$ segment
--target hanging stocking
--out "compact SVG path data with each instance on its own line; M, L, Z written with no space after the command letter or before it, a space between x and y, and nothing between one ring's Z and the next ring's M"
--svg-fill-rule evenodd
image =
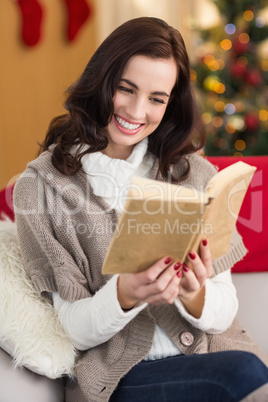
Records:
M22 15L22 38L24 42L27 46L35 46L39 42L41 35L41 26L43 14L43 10L41 6L37 0L16 0L20 7Z
M68 13L68 20L67 33L68 39L69 41L73 41L76 37L81 27L82 27L89 17L91 13L91 9L86 0L64 0L66 4Z

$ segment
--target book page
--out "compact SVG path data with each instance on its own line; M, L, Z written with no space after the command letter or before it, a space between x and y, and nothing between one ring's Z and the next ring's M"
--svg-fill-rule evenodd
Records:
M205 218L211 225L213 229L211 234L208 235L209 244L213 259L217 258L223 255L228 251L231 238L243 201L244 197L256 168L242 162L238 162L230 166L220 172L210 180L207 191L207 194L214 195L207 209Z
M207 228L202 219L204 212L205 194L192 189L146 179L139 180L135 178L126 203L124 212L121 216L119 221L103 266L103 273L108 274L126 272L139 272L148 268L163 256L170 256L176 261L183 261L195 236L201 231L212 230Z
M210 179L206 188L206 193L209 198L216 198L217 194L221 192L223 188L233 186L239 181L243 181L245 178L246 182L245 188L246 190L253 175L257 168L241 161L240 161L226 167L219 172Z

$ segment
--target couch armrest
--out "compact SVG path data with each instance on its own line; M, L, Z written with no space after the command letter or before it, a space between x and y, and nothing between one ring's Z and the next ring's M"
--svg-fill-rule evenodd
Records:
M246 330L248 330L261 348L268 354L268 326L267 313L266 311L268 303L268 272L262 273L258 272L256 273L242 273L244 274L236 273L232 274L232 278L237 291L237 295L239 303L239 308L237 316L239 320Z

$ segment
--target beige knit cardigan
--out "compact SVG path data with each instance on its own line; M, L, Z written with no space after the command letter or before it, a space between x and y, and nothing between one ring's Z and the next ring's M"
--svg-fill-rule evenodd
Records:
M62 298L71 301L93 296L111 277L101 275L102 264L120 213L110 208L102 198L95 196L84 173L80 172L71 177L64 176L52 165L50 152L46 151L30 164L17 182L14 191L14 202L18 234L23 258L26 269L38 291L44 295L48 292L58 292ZM184 354L203 353L234 349L251 351L266 359L252 339L235 321L231 328L220 335L209 335L200 331L188 323L180 314L174 305L153 306L149 305L118 333L108 341L79 355L76 368L76 379L66 385L66 402L90 402L107 401L121 378L148 354L152 344L156 324L162 327L170 338ZM177 173L182 174L188 161L191 167L189 176L181 184L201 191L216 171L212 165L200 156L192 155L186 157L175 169ZM213 262L215 274L230 268L245 255L246 251L239 233L235 232L228 253ZM157 159L151 173L151 179L163 180L158 170ZM191 333L193 342L183 342L181 334Z

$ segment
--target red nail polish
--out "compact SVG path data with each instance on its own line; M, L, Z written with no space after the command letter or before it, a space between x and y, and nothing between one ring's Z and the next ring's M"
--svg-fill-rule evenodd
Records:
M207 239L204 239L202 242L203 246L206 246L208 242L207 243Z
M174 270L177 270L183 265L179 262L177 262L174 266Z
M176 273L176 274L178 278L180 278L182 274L182 271L181 270Z
M171 257L167 257L164 262L165 264L169 264L172 260L172 258Z
M189 267L185 264L183 264L183 270L184 272L188 272L189 271Z
M195 259L196 258L196 254L194 252L190 252L189 255L189 256L191 259Z

